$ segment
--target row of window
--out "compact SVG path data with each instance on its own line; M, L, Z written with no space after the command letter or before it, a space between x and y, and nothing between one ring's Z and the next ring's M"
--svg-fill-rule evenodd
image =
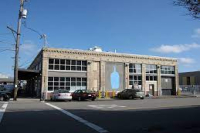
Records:
M131 64L133 63L129 64L129 73L141 74L142 72L142 65L140 64ZM172 66L161 66L161 74L175 74L175 68ZM149 74L157 74L157 65L146 65L146 73Z
M142 72L142 65L140 64L131 64L133 63L129 64L129 71L130 73L134 73L141 74Z
M49 70L67 70L71 71L69 70L74 71L87 71L87 61L76 60L72 60L58 59L49 59Z
M48 91L54 91L60 89L66 89L64 90L74 91L78 89L86 89L87 85L87 78L79 77L48 77Z
M155 65L146 65L146 73L149 74L156 74L157 72L157 66Z
M129 78L129 85L135 85L133 84L142 85L142 76L140 75L130 75Z
M175 68L172 66L161 66L161 74L175 74Z

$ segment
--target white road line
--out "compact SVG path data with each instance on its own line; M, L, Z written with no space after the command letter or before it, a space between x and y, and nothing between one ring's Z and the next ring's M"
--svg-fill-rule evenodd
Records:
M104 129L103 128L96 125L92 123L87 121L88 120L84 120L84 119L69 112L63 109L49 103L44 103L47 104L49 106L50 106L58 110L67 115L80 122L86 125L100 133L108 133L108 131Z
M0 124L1 122L1 121L3 117L3 116L8 104L8 102L5 102L1 108L0 109Z
M110 104L112 105L87 105L90 107L98 109L108 109L121 108L125 108L127 106L121 106L114 104Z

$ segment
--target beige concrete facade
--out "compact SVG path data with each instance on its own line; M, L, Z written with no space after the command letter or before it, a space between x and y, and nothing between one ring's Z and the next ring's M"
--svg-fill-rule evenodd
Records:
M105 73L106 73L105 67L107 62L122 63L124 64L124 88L122 89L129 88L129 64L132 63L141 64L142 66L142 90L146 92L147 90L148 92L148 85L151 84L155 84L155 90L157 95L162 95L161 88L162 90L161 81L161 66L171 66L175 67L175 86L174 91L177 91L178 86L179 82L178 77L178 71L177 60L172 58L168 58L152 56L148 56L129 54L120 53L102 52L97 52L86 50L79 50L63 49L47 48L43 48L39 53L28 69L36 69L37 64L41 64L41 80L42 78L41 85L41 94L42 94L47 92L48 84L48 74L49 72L48 67L49 59L61 59L82 60L86 60L87 62L87 89L89 89L97 91L102 90L100 91L105 91L106 89ZM150 82L146 81L146 65L148 64L157 65L157 81L152 81L154 82L148 81Z

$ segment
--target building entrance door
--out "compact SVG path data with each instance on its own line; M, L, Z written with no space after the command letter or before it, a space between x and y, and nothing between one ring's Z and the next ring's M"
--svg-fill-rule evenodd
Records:
M154 84L149 84L149 93L154 96Z

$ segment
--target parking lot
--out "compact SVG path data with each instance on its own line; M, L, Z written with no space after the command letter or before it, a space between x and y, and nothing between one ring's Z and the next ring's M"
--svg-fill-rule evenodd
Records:
M173 132L179 132L186 133L195 132L200 132L200 98L171 98L167 99L155 99L133 100L101 100L91 101L53 102L41 102L37 99L20 99L16 102L12 101L9 102L6 111L0 124L0 130L4 133L11 133L15 132L24 133L30 132L32 133L37 132L42 133L47 132L51 133L56 132L62 132L64 131L70 133L78 132L85 133L101 133L105 132L120 133L128 133L137 132L141 133L154 132L160 132L164 133Z

